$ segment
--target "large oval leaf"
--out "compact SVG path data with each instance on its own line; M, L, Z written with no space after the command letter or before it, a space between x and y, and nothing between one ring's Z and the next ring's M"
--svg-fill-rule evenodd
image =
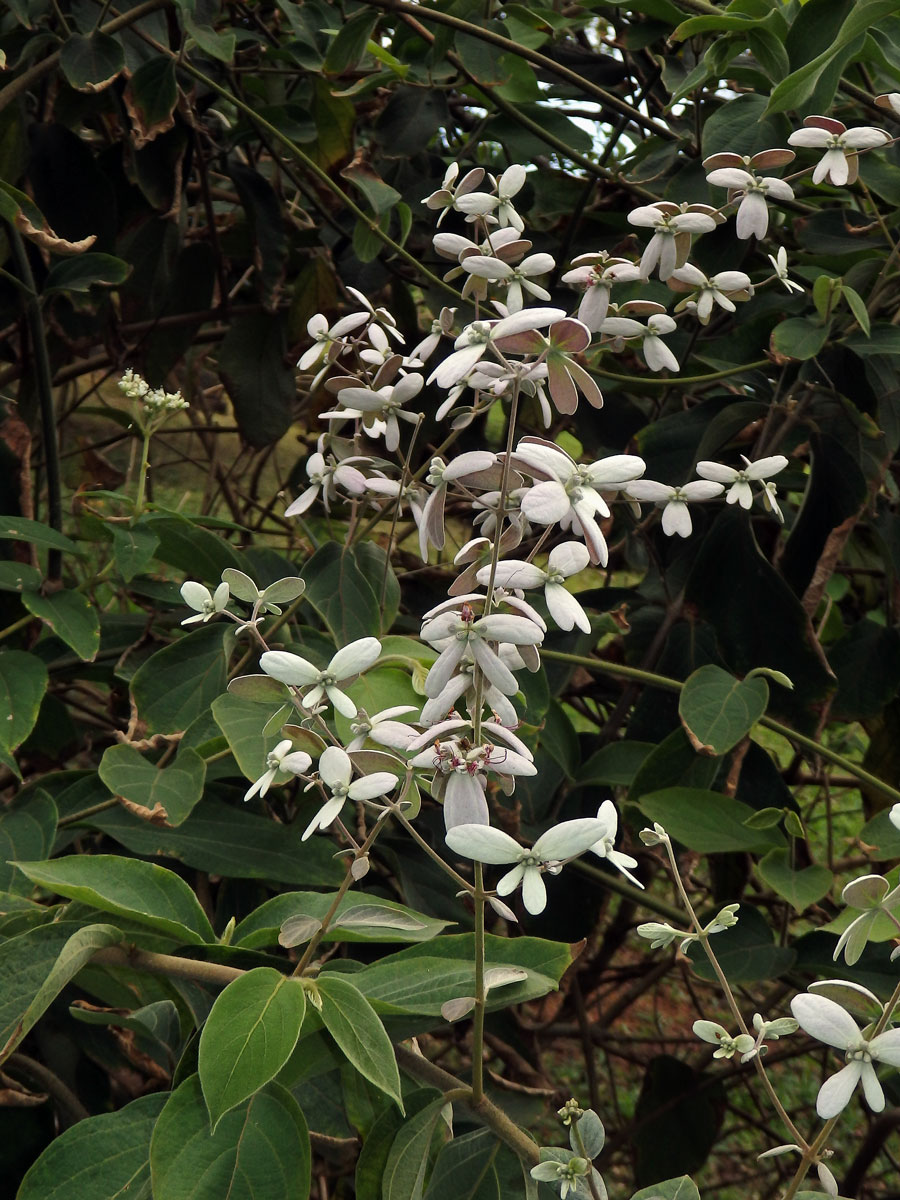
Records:
M745 680L739 680L718 666L708 664L695 671L685 682L679 701L679 717L697 753L716 757L726 753L745 737L765 712L768 701L768 687L764 678L758 676Z

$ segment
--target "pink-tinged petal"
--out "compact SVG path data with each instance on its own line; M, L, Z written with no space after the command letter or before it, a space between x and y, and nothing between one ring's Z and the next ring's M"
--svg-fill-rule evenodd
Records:
M576 411L578 403L578 392L565 364L557 358L548 358L548 385L551 397L556 408L561 414L570 415Z
M357 468L345 464L341 464L336 467L333 477L335 482L352 494L361 495L367 490L366 478Z
M567 364L568 372L576 385L590 405L597 409L603 407L604 399L601 391L595 380L577 362L571 361Z
M483 789L478 779L465 773L453 772L447 778L443 801L445 828L448 831L457 826L465 824L474 824L487 826L489 822L489 812Z
M706 171L728 168L741 168L743 164L742 158L735 153L727 152L722 152L708 156L702 161L702 165Z
M862 1064L856 1061L849 1064L823 1084L818 1094L816 1106L817 1112L820 1117L827 1120L838 1115L849 1102L862 1074ZM871 1064L867 1064L871 1072Z
M754 178L747 170L734 168L714 169L707 177L707 182L714 186L738 189L742 191L746 190L748 186L754 182Z
M828 1045L844 1050L859 1039L860 1031L855 1021L840 1005L824 996L803 993L796 996L791 1002L792 1013L807 1034Z
M792 133L788 139L789 145L813 148L823 148L827 146L834 132L826 128L808 127Z
M752 236L761 239L765 237L768 227L769 215L765 197L760 192L748 192L742 200L739 206L736 219L736 233L739 239L748 239Z
M447 832L445 839L447 844L454 852L472 860L492 865L499 865L518 861L523 856L523 848L508 834L498 828L478 823L456 826Z
M521 502L521 510L527 518L540 524L551 525L563 519L570 510L570 500L563 485L555 480L537 484L526 493Z
M531 915L539 915L546 906L546 888L541 873L537 867L530 866L525 868L522 889L522 898L524 906Z
M474 473L488 470L496 463L496 455L486 451L469 451L458 455L443 469L443 480L453 481Z
M381 652L381 643L375 637L367 637L357 640L338 650L329 663L328 672L337 679L343 679L349 676L358 674L374 664Z
M498 197L482 192L472 192L465 195L457 197L454 202L454 206L458 211L468 215L488 215L496 209L499 203Z
M590 622L582 607L575 597L563 585L556 583L548 583L545 588L545 599L550 615L560 629L567 631L576 626L587 634L591 632Z
M797 157L792 151L781 148L774 148L758 152L752 156L751 163L754 168L760 170L769 170L790 164Z
M350 786L348 793L350 799L357 801L371 800L389 793L398 785L398 778L389 772L376 772L356 779Z
M579 353L587 348L591 341L591 330L581 321L574 318L566 318L565 320L555 323L550 329L549 333L553 345L570 353Z
M668 536L678 535L683 538L689 537L692 532L692 523L690 513L687 504L679 500L672 500L664 507L662 515L662 530Z
M267 675L291 686L306 686L314 682L319 677L319 669L307 660L296 654L280 651L267 651L260 657L260 666Z

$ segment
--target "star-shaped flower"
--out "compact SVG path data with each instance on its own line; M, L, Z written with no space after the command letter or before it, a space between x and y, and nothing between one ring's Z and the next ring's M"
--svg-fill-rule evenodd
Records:
M260 657L260 665L266 674L292 687L308 688L301 700L302 707L313 710L325 695L339 713L352 720L357 714L356 704L336 685L346 680L351 679L372 665L381 653L381 643L375 637L366 637L355 641L337 651L325 669L321 670L300 655L283 651L267 651Z
M900 1068L900 1028L889 1029L868 1040L848 1012L836 1002L823 996L806 993L796 996L791 1003L792 1012L804 1031L821 1042L845 1052L847 1065L823 1084L817 1096L817 1113L824 1120L838 1115L848 1104L857 1085L861 1082L867 1103L873 1112L881 1112L885 1106L885 1098L873 1064L879 1062Z
M660 201L653 204L639 207L628 213L627 219L630 224L654 230L654 234L644 251L640 264L640 275L645 281L657 267L659 278L665 282L674 270L685 262L690 250L692 235L704 233L714 229L717 223L714 209L706 205L680 205L667 201Z
M569 631L575 626L587 633L591 631L590 621L578 601L564 586L565 579L582 571L589 565L590 557L587 548L579 542L566 542L554 548L550 553L546 570L524 560L506 559L497 564L494 580L495 585L505 588L526 590L543 586L548 610L559 628ZM481 567L475 576L480 584L486 587L490 576L490 567Z
M608 861L636 886L643 889L644 885L631 873L631 869L638 865L637 860L630 856L614 849L618 820L615 806L611 800L606 800L601 804L596 817L604 824L604 834L589 848L591 852Z
M180 590L182 597L187 605L196 611L196 615L184 619L181 624L186 625L200 622L205 623L226 609L230 596L229 586L227 582L220 583L212 594L203 584L192 581L185 581Z
M833 118L821 116L810 116L804 119L804 128L791 134L788 140L790 145L822 149L826 152L814 168L812 180L815 185L828 178L836 187L854 183L858 177L858 152L863 149L870 149L885 145L891 138L883 129L863 126L849 129L840 121Z
M347 800L360 801L371 800L387 794L397 786L398 778L388 772L375 772L352 781L353 764L346 752L339 747L329 746L323 751L318 764L319 776L331 793L330 798L319 809L303 833L301 840L307 840L314 831L325 829L336 819Z
M715 154L704 160L703 165L708 172L707 181L715 186L728 188L729 203L740 198L736 223L736 235L743 240L753 236L761 239L766 235L769 219L767 202L770 197L776 200L789 200L793 198L793 190L787 182L772 176L761 177L758 170L776 168L790 163L795 157L793 151L782 149L769 149L752 156L742 156L727 152Z
M538 915L546 907L546 888L541 874L548 870L555 875L566 861L583 853L603 834L604 823L595 818L583 818L564 822L551 828L541 835L530 849L522 846L504 831L487 825L473 824L459 825L447 831L446 840L451 849L465 857L487 864L516 864L498 882L496 890L499 896L508 895L521 885L524 906L531 915Z
M736 1052L745 1055L752 1051L755 1045L755 1040L750 1034L739 1034L732 1038L725 1028L715 1022L704 1020L694 1021L692 1028L695 1035L705 1042L717 1045L713 1058L731 1058Z
M693 530L688 503L706 500L719 496L724 489L721 484L704 480L694 481L678 487L642 479L627 484L627 495L636 500L652 501L658 506L663 508L662 521L663 532L669 536L677 534L683 538L688 538Z
M730 504L737 503L747 511L751 508L753 497L751 482L764 480L782 471L788 464L788 459L782 455L771 456L751 462L747 457L741 455L745 466L740 469L709 461L702 461L697 464L696 471L703 478L724 485L729 485L725 500Z
M562 274L561 281L584 290L577 314L578 319L592 332L598 331L608 312L612 287L616 283L637 281L641 279L641 269L626 259L611 257L603 251L580 255L572 260L572 269Z
M266 763L266 771L251 786L246 792L243 798L247 801L257 794L264 797L277 776L281 774L287 778L304 774L310 768L312 761L310 755L303 751L293 750L293 742L289 739L284 739L277 744L267 756Z
M750 299L753 290L750 277L741 271L723 271L709 277L692 264L688 263L673 272L668 281L668 286L674 290L692 292L696 297L696 314L701 324L708 324L715 304L727 312L737 311L734 301L745 301ZM678 311L689 302L683 299L674 311Z

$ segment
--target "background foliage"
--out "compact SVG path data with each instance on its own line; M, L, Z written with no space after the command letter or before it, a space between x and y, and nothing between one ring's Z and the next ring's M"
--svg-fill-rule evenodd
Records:
M445 303L465 308L432 247L433 222L422 200L440 187L448 163L534 166L520 199L536 250L554 253L560 273L578 253L639 249L627 211L658 199L722 204L700 165L712 153L779 147L810 112L898 131L874 95L900 87L900 23L894 0L653 0L497 7L483 0L275 3L149 0L130 7L83 0L11 0L0 19L0 356L0 538L0 693L9 703L0 738L5 804L0 821L0 1044L3 1048L0 1171L21 1200L148 1195L169 1197L305 1196L311 1169L323 1195L405 1200L528 1195L504 1118L558 1143L554 1111L572 1092L602 1115L608 1136L597 1163L616 1196L688 1173L714 1197L775 1195L794 1164L754 1156L783 1138L748 1068L712 1063L689 1024L725 1012L705 961L647 953L630 932L648 916L683 921L657 857L637 847L646 898L602 868L581 865L553 884L547 913L488 937L487 960L527 974L489 999L490 1119L458 1102L451 1141L441 1111L471 1069L467 1022L447 1023L440 1009L471 986L472 922L449 882L397 827L383 835L372 872L350 894L369 915L327 928L322 1010L299 1006L278 932L287 917L322 919L344 874L326 839L299 840L313 802L287 789L241 802L279 734L260 732L282 703L226 693L228 679L252 669L249 649L222 623L181 630L185 576L214 587L227 567L266 583L299 573L307 591L266 633L323 665L347 640L379 635L388 660L353 687L367 710L414 702L432 651L417 640L419 614L446 596L451 553L423 569L403 518L388 562L390 520L342 507L285 521L283 497L298 495L330 395L294 369L311 315L352 310L347 284L389 307L413 346ZM898 798L900 702L897 320L900 161L895 145L862 158L856 186L800 186L773 231L804 291L761 288L753 302L672 336L681 374L652 375L637 357L589 352L606 406L556 418L549 436L590 459L631 448L657 480L678 485L703 458L785 453L786 526L721 504L699 509L688 541L617 515L610 564L580 595L594 632L550 635L519 707L540 774L519 782L507 823L527 839L614 796L626 832L660 820L680 845L684 879L697 909L741 901L741 922L716 944L743 1011L775 1012L813 976L832 974L841 886L856 874L894 867L900 842L884 811ZM142 444L132 411L108 384L127 366L185 393L192 407L155 436L147 506L132 503ZM891 1131L856 1104L835 1142L842 1195L892 1195ZM762 708L713 730L681 681L712 665L739 677L760 666L786 673L794 689L760 686ZM275 1004L285 1010L279 1038L227 1080L204 1068L204 1047ZM816 1087L802 1037L773 1048L768 1060L797 1120L809 1126ZM765 255L727 223L697 244L696 263L771 277ZM889 996L897 974L878 945L841 974ZM449 430L433 417L441 397L426 390L413 468L426 464ZM503 445L497 411L458 434L458 448ZM440 846L441 814L427 801L415 828ZM470 536L452 505L448 551ZM429 1062L390 1046L416 1034ZM571 308L572 292L552 278L553 301ZM671 292L656 282L640 294L669 303ZM684 726L717 752L696 754ZM521 432L544 433L527 407Z

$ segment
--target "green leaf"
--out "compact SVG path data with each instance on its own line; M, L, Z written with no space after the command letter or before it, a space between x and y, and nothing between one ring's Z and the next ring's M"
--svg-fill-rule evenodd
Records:
M844 283L842 293L853 315L863 332L868 337L871 333L871 321L864 300L856 290Z
M328 627L338 645L343 645L365 636L377 636L381 631L381 611L378 599L350 549L336 542L326 542L305 565L302 574L306 587L305 598L315 609Z
M0 540L8 539L25 542L33 545L58 549L80 556L84 553L72 540L43 523L16 516L0 516Z
M43 582L43 575L36 567L20 562L9 561L0 563L0 591L6 591L20 593L24 590L39 590Z
M785 320L776 325L771 338L773 350L784 357L802 361L812 358L822 350L830 332L830 324L824 325L807 317L798 317Z
M208 25L194 20L193 16L184 5L180 5L185 30L201 50L208 55L225 63L231 63L234 58L236 42L236 35L232 32L218 32Z
M493 1163L501 1146L495 1135L489 1130L483 1129L455 1137L440 1150L425 1193L425 1200L500 1200L500 1189Z
M79 256L60 260L53 265L46 278L43 288L44 295L60 292L88 293L93 285L115 286L125 281L131 273L132 267L123 260L105 253L88 252Z
M243 699L238 695L227 693L216 698L211 707L216 723L222 731L240 769L249 780L257 780L266 769L266 757L280 739L280 731L267 736L263 732L269 718L280 710L285 702L283 694L273 705L270 698L265 708L256 700ZM284 686L272 680L278 689L284 691Z
M399 1073L392 1044L378 1015L356 986L347 979L335 973L323 973L317 981L321 1000L321 1017L325 1026L352 1065L368 1080L395 1100L399 1108L403 1110Z
M113 549L116 565L125 582L129 582L137 575L147 570L160 541L156 534L142 525L128 526L117 524L110 527L113 544Z
M858 0L848 17L843 23L837 36L826 50L781 81L773 90L768 103L767 113L779 113L791 110L800 110L813 93L822 75L844 50L861 40L875 22L896 13L896 5L893 0Z
M296 394L295 371L285 360L287 348L284 323L282 315L261 312L241 315L231 323L225 338L219 347L217 357L219 375L233 405L236 419L243 436L252 447L259 449L270 445L281 438L290 427Z
M70 921L38 927L0 944L0 1063L10 1054L40 1018L55 998L99 949L120 943L123 939L122 932L110 925L96 924L78 928Z
M158 865L112 855L73 855L48 861L16 863L18 867L31 881L56 893L87 904L101 911L126 916L189 944L215 943L217 939L199 902L188 884L172 872Z
M311 1159L308 1130L301 1109L287 1090L272 1082L245 1104L225 1115L211 1135L199 1077L190 1076L172 1093L153 1130L150 1155L153 1200L209 1200L213 1197L231 1200L306 1200L310 1189Z
M95 31L87 36L77 34L70 36L62 46L59 60L61 69L68 83L77 90L92 93L102 91L116 79L125 66L124 50L120 41L112 36Z
M240 567L241 559L233 547L221 537L186 517L168 513L156 513L143 516L142 527L148 528L158 537L159 543L155 556L160 561L177 568L192 578L208 581L216 586L224 569Z
M155 653L139 667L132 680L132 692L141 720L145 722L150 733L182 731L194 720L208 710L211 703L226 687L225 628L220 625L208 625L181 638Z
M181 750L173 762L160 769L146 759L130 745L123 744L107 748L101 760L98 772L101 780L112 792L151 811L159 804L165 811L165 820L171 825L181 825L202 797L207 764L194 749Z
M302 842L303 823L287 827L255 814L211 800L202 800L182 825L173 829L158 827L131 815L123 809L109 810L87 819L84 823L108 833L135 854L173 858L199 870L232 878L277 880L282 883L310 887L335 886L343 878L344 870L331 858L331 844L317 838Z
M42 701L47 689L49 676L45 664L36 655L17 650L5 650L0 655L0 713L5 714L0 721L0 746L12 752L28 737L36 722Z
M765 712L769 696L767 682L759 676L741 681L717 666L709 664L698 669L686 680L679 699L679 717L697 753L715 757L724 755L746 736Z
M84 661L93 661L99 649L100 639L100 625L97 611L83 594L74 590L65 590L47 595L34 592L22 592L22 602L27 610L40 619Z
M288 977L273 968L263 967L251 970L228 985L216 999L200 1037L198 1067L201 1085L209 1113L212 1134L225 1113L246 1100L276 1076L293 1051L299 1037L306 1006L304 989L300 980Z
M283 279L288 252L288 239L280 201L273 187L263 175L242 163L232 162L229 167L229 174L240 198L255 247L254 257L259 291L264 305L269 309L275 304ZM266 397L258 396L257 403L261 409L265 406ZM271 322L262 322L262 326L267 332L271 327Z
M388 1159L395 1137L403 1125L436 1100L440 1099L440 1093L432 1088L420 1088L406 1094L406 1117L402 1116L397 1108L392 1105L383 1107L366 1136L357 1162L355 1178L355 1200L382 1200L382 1188Z
M416 943L430 940L450 924L420 913L397 902L379 897L361 896L357 893L348 893L341 898L333 920L323 936L323 941L394 943ZM335 899L335 893L287 892L271 898L240 922L234 930L232 944L254 949L277 945L280 928L290 918L305 916L321 921Z
M635 1193L631 1200L700 1200L700 1195L696 1185L688 1176L682 1176L654 1184Z
M799 913L828 894L834 881L833 873L825 867L813 865L800 869L791 867L791 852L787 849L774 849L765 855L756 865L757 871L766 884L791 904Z
M330 46L324 60L323 68L326 73L334 75L341 75L356 66L366 51L366 45L370 38L380 17L379 13L362 8L343 24Z
M156 1093L140 1097L116 1112L90 1117L65 1130L51 1142L27 1172L16 1195L16 1200L122 1200L127 1196L146 1196L149 1185L149 1158L151 1133L167 1099L167 1093Z
M425 1174L429 1163L429 1150L444 1109L448 1107L442 1096L428 1105L404 1124L396 1134L386 1163L382 1187L382 1200L420 1200L423 1194Z
M690 849L703 853L713 853L767 849L784 844L783 836L776 828L756 829L748 828L745 823L755 810L733 798L702 789L674 787L648 793L640 797L639 807L646 816L662 825L672 837Z
M362 161L354 161L341 171L342 177L348 180L361 191L370 205L376 218L380 218L391 210L401 199L401 194L394 188L383 181L370 165Z
M160 55L141 64L129 79L123 94L123 100L133 123L135 134L135 146L139 149L173 126L174 122L173 114L177 101L177 89L174 60Z
M19 859L45 859L52 851L57 828L58 814L55 802L48 793L38 788L33 793L24 795L0 816L0 890L26 895L32 890L12 863Z

